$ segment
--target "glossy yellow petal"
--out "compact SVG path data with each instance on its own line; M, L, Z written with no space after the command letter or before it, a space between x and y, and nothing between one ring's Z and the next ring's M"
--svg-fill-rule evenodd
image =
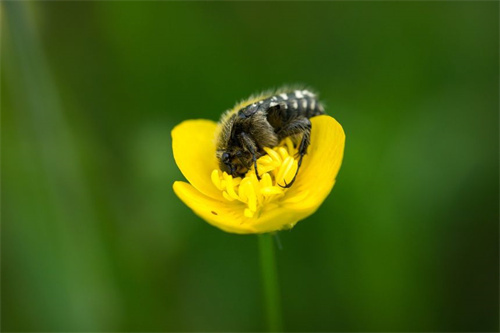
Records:
M200 119L198 120L187 120L176 126L172 131L172 145L174 158L181 172L191 185L204 194L216 199L222 199L222 194L211 181L211 172L218 167L215 155L215 139L214 137L217 125L214 121Z
M227 201L219 201L202 194L189 184L184 182L176 181L173 186L174 191L178 197L200 217L214 226L228 232L241 234L256 233L259 231L250 223L251 221L243 216L243 205L237 205Z
M291 228L299 221L305 218L311 214L307 211L299 212L283 206L277 206L273 208L265 210L259 217L251 222L255 229L255 233L267 233Z
M336 177L341 165L344 151L345 139L345 135L341 125L333 118L326 115L311 118L312 127L311 134L311 143L308 150L308 154L305 156L297 178L295 183L288 191L282 203L284 207L293 210L298 213L305 213L307 216L313 213L321 204L329 194L335 182Z

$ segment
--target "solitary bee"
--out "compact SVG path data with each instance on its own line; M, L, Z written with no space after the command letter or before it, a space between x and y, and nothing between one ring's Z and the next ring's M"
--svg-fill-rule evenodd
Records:
M298 150L299 158L297 170L291 183L285 183L284 188L289 188L294 182L299 170L304 156L310 143L311 123L309 118L326 113L322 105L317 99L316 94L309 90L299 89L294 90L285 88L272 93L264 93L256 97L252 97L236 106L222 115L220 122L221 129L217 139L216 156L219 162L220 169L235 177L243 176L253 165L258 179L260 180L257 168L257 159L266 154L263 148L267 147L272 148L279 144L283 139L290 136L297 137L302 134Z

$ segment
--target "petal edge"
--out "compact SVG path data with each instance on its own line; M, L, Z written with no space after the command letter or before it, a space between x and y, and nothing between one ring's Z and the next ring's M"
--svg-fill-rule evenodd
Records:
M187 120L174 127L171 133L172 137L172 146L174 158L178 167L188 182L205 195L217 199L222 199L222 193L211 183L211 174L214 169L218 168L215 153L214 135L216 130L217 124L210 120L199 119L195 120Z
M244 209L237 210L233 205L220 201L214 199L204 195L188 183L177 181L173 184L174 192L195 214L210 224L226 232L242 234L256 233L257 232L253 225L244 220L242 213Z
M307 216L315 212L330 193L335 183L336 178L341 166L344 152L345 140L345 134L341 125L331 116L323 115L311 118L312 127L311 136L311 142L310 146L299 173L300 177L290 189L286 196L291 199L298 196L303 191L307 191L308 195L304 199L299 201L291 200L287 202L286 197L283 203L285 206L298 212L308 212Z

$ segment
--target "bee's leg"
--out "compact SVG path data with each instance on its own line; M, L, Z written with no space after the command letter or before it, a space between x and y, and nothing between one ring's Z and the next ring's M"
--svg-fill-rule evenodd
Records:
M252 154L252 160L256 176L259 181L262 179L259 175L257 167L257 158L256 156L257 152L257 148L254 142L245 132L242 132L240 136L242 145Z
M281 140L289 136L300 134L303 133L302 139L299 146L298 153L299 157L297 169L293 178L290 183L285 182L285 186L277 184L283 188L288 188L292 186L296 178L300 168L304 156L307 152L307 149L310 143L311 123L309 119L305 117L298 117L287 124L287 126L283 127L278 134L280 139Z
M259 181L261 180L261 178L258 172L257 165L257 161L255 153L253 153L253 156L254 168L256 176Z

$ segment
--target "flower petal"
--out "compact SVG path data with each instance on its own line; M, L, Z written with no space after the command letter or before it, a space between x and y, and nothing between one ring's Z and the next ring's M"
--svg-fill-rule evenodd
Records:
M277 206L271 209L266 209L257 219L253 219L250 223L252 224L255 229L254 233L267 233L291 228L299 221L305 218L310 215L309 211L299 211L293 210L288 207L282 206Z
M200 217L209 223L227 232L243 234L254 233L258 232L252 224L250 219L246 219L243 215L244 205L237 205L232 202L215 200L201 193L191 185L184 182L176 181L173 186L174 191L178 197Z
M311 134L311 143L308 149L308 153L304 158L303 162L294 185L289 189L282 203L284 206L297 212L307 213L306 216L312 214L321 204L326 198L330 192L335 182L336 177L341 165L344 151L345 139L345 135L342 126L333 118L326 115L311 118L312 127Z
M188 182L205 195L217 199L222 199L222 194L211 181L211 174L213 170L218 168L217 161L215 155L215 139L214 137L217 125L214 121L200 119L198 120L187 120L176 126L172 131L172 145L174 158L180 170Z

